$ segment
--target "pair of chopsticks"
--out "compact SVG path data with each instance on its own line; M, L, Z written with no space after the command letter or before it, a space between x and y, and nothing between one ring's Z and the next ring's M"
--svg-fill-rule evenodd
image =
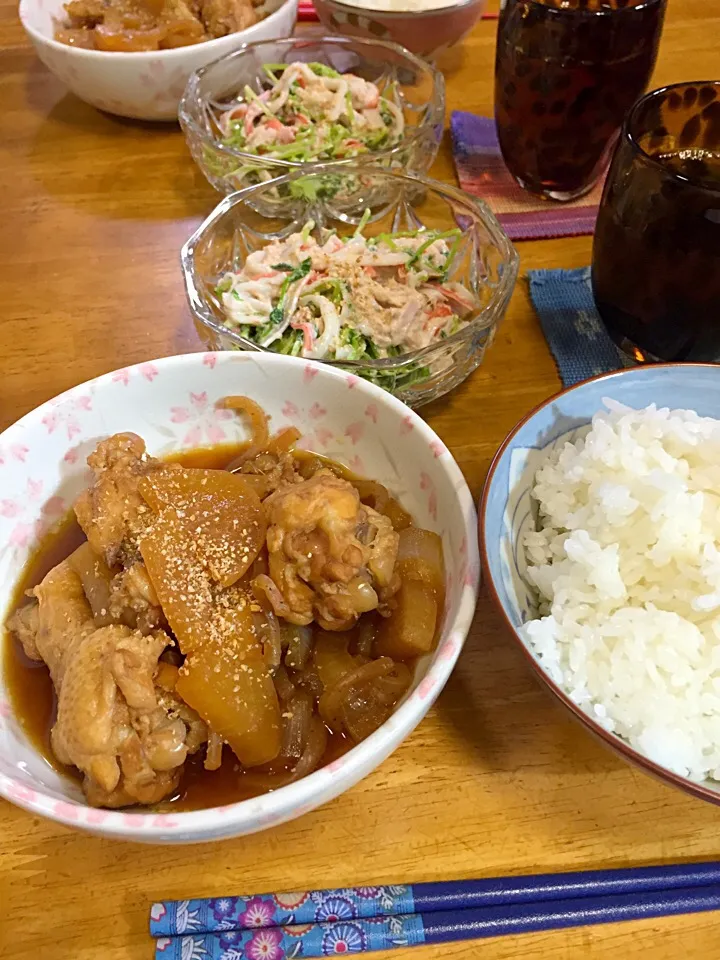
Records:
M708 911L720 909L720 861L699 863L394 886L362 887L295 893L160 902L151 907L150 933L156 940L156 960L234 960L241 957L251 960L292 960L447 942Z

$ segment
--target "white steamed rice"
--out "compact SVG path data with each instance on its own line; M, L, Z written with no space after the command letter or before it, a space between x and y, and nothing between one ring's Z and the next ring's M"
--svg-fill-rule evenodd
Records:
M597 413L587 436L552 453L536 474L533 495L539 505L538 529L524 539L530 579L540 592L542 617L529 622L521 629L549 674L586 713L659 764L694 780L720 777L720 421L701 417L692 411L650 408L636 411L610 400L603 400L609 412Z

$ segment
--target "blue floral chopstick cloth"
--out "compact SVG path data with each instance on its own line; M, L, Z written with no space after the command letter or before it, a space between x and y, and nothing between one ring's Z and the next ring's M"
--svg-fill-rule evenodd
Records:
M156 940L156 960L288 960L381 950L421 944L426 940L423 917L415 913L429 898L415 900L414 889L433 892L438 885L360 887L290 893L160 902L151 906L150 933Z
M590 377L609 372L625 365L627 361L615 345L606 331L596 309L590 281L590 267L570 270L560 269L528 271L528 278L531 298L564 386L570 386Z

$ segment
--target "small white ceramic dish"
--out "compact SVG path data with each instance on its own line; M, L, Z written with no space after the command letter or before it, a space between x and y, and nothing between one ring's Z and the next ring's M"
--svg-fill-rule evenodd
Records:
M242 421L215 407L216 401L230 394L248 394L272 416L272 429L295 425L303 432L302 446L330 457L387 486L421 525L442 534L447 578L447 595L441 639L434 654L418 666L412 690L385 725L341 758L296 783L254 799L199 811L164 814L102 810L87 807L78 784L58 774L28 741L12 709L0 666L0 795L34 813L102 835L152 843L193 843L252 833L299 816L336 797L378 766L421 720L444 685L462 648L475 609L479 571L475 509L466 482L448 449L420 417L388 393L352 375L318 364L275 355L225 352L176 356L116 371L79 386L37 408L0 435L0 620L6 619L19 575L44 533L67 512L89 478L84 459L100 439L120 430L140 433L155 456L244 438Z
M296 21L298 0L266 0L266 7L272 11L269 16L245 30L203 43L161 51L128 53L89 50L67 45L54 40L54 20L63 18L65 0L20 0L19 17L42 62L80 99L106 112L136 119L151 120L176 120L179 103L189 77L194 71L249 42L290 36Z

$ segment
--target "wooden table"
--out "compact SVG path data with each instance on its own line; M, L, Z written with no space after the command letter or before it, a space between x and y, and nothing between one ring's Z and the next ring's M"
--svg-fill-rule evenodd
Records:
M378 771L323 809L272 831L214 845L156 849L77 834L0 800L0 955L6 960L146 960L153 955L146 924L152 900L245 892L438 879L720 857L720 811L644 777L594 741L538 687L483 592L473 630L449 684L425 722ZM0 2L0 170L3 228L0 237L0 430L46 399L88 378L127 364L199 348L178 276L178 248L218 198L193 167L177 127L144 125L103 115L67 94L33 56L9 0ZM528 409L559 388L558 378L521 279L497 339L483 367L449 397L422 411L455 455L477 496L492 456L505 434ZM490 960L510 957L607 960L713 958L719 954L720 921L715 914L393 953L396 960L480 957ZM671 0L654 84L712 77L719 71L720 0ZM445 57L449 105L483 113L491 110L495 23L482 21L461 49ZM590 237L519 244L523 268L585 265L590 261ZM433 171L440 179L455 179L447 143Z

